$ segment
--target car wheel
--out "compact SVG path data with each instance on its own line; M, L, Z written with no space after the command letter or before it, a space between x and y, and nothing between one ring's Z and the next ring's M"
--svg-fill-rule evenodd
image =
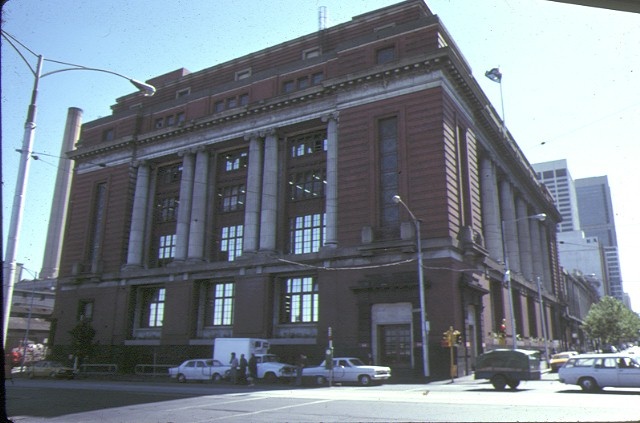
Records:
M326 385L327 383L327 378L323 376L316 376L316 384L319 385Z
M583 391L588 392L595 392L599 390L599 387L597 383L593 378L587 377L587 378L580 379L579 384Z
M519 386L520 382L520 380L509 380L507 383L509 387L513 390L514 390Z
M186 377L182 374L178 374L177 378L177 382L180 383L186 383Z
M494 388L499 391L504 390L507 383L507 381L505 377L501 375L495 375L491 380L491 382Z
M216 382L220 382L222 380L222 376L220 374L216 373L214 373L212 377L212 381L218 383Z
M275 383L277 382L277 378L275 374L271 372L264 374L264 376L265 382L270 383Z
M360 375L358 379L359 383L363 386L367 386L371 384L371 377L367 375Z

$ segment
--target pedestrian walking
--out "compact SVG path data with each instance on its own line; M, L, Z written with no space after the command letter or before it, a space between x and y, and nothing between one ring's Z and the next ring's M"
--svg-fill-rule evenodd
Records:
M296 372L296 383L297 387L302 385L302 380L303 368L305 367L307 358L304 354L300 354L297 361Z
M237 384L238 382L238 367L239 363L237 358L235 352L231 352L230 367L231 365L230 373L231 383L233 384Z
M256 385L255 384L257 379L257 359L254 353L252 353L251 356L248 361L249 378L249 382L250 386Z
M246 384L247 382L247 371L248 363L246 359L244 354L241 354L239 362L239 375L238 379L241 384Z

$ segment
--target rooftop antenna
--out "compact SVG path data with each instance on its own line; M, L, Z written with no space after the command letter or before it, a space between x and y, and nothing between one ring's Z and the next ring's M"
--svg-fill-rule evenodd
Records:
M318 10L318 30L322 30L326 29L326 6L320 6Z

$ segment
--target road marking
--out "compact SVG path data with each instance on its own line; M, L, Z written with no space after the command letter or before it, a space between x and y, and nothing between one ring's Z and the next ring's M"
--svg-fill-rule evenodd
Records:
M285 406L267 409L264 409L252 412L246 412L225 416L214 418L209 418L199 421L202 422L206 422L217 421L235 418L256 415L271 412L275 412L293 408L301 407L335 401L330 399L322 400L313 401L295 405ZM260 397L262 398L257 399L264 399L264 397Z

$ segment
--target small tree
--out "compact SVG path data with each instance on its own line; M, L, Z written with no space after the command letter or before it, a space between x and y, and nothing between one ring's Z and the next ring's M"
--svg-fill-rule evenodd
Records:
M597 303L592 305L584 321L582 328L589 337L594 340L599 340L601 344L610 345L617 345L621 342L627 340L637 340L639 335L640 327L640 317L627 308L618 300L612 297L605 296Z
M96 332L89 321L83 318L70 332L72 339L71 349L72 353L76 358L78 360L83 360L93 355L93 351L95 346L93 342Z

